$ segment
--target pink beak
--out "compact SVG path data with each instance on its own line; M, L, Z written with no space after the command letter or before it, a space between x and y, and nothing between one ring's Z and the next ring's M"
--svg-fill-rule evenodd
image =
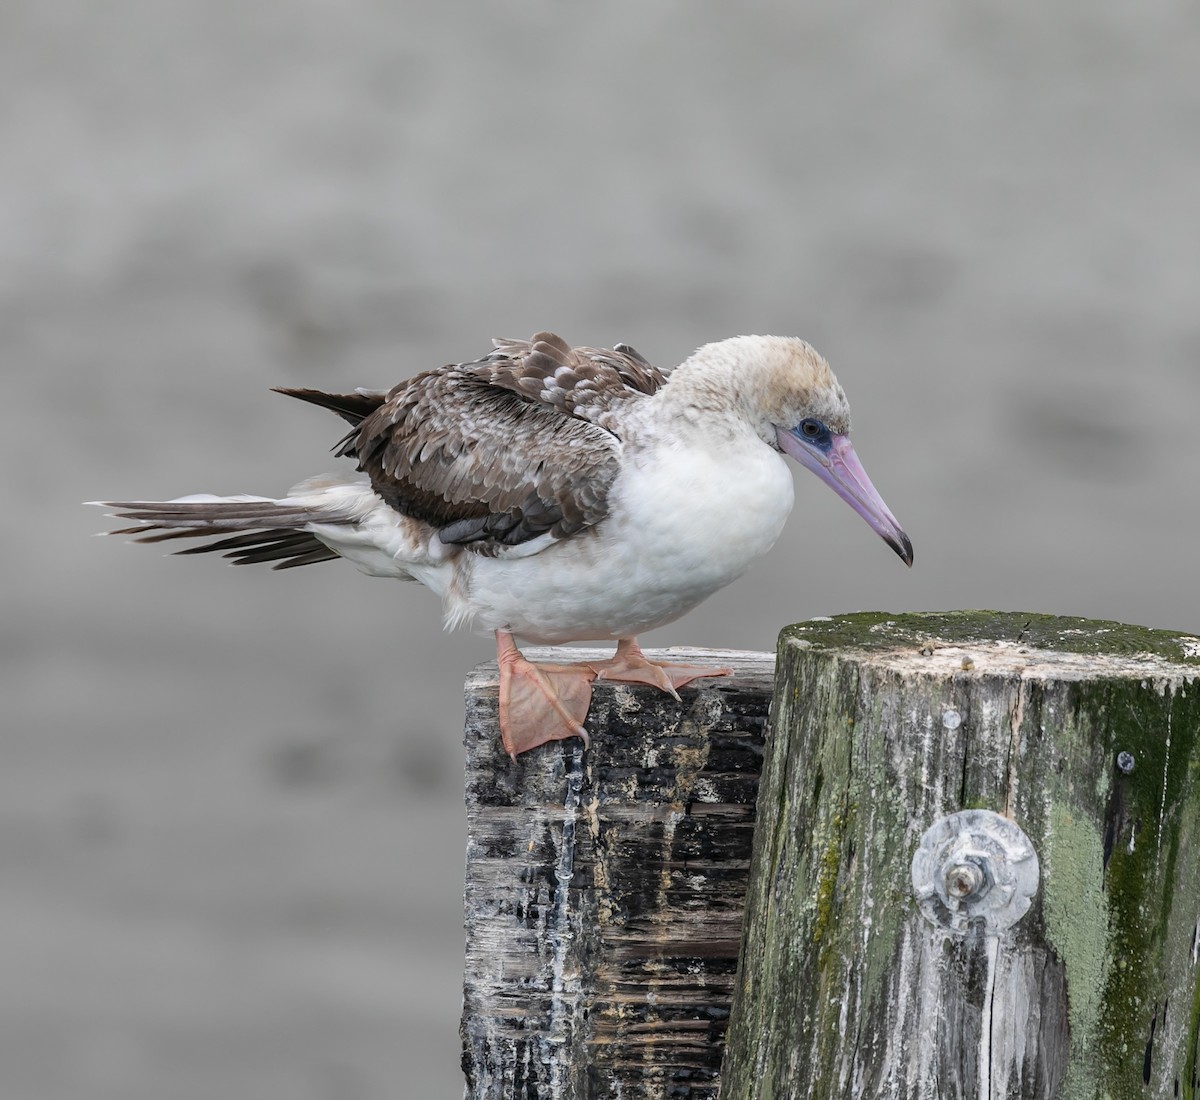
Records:
M867 522L895 551L909 567L913 562L913 549L911 541L876 490L857 456L847 435L829 434L822 440L810 440L797 431L777 427L777 438L782 449L823 480Z

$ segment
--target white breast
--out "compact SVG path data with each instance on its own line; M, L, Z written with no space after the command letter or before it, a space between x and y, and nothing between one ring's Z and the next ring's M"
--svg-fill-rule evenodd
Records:
M781 455L755 437L689 446L674 439L629 456L611 497L612 514L595 527L532 556L505 560L472 556L458 608L447 607L452 618L471 618L477 627L510 630L525 640L546 644L627 637L670 622L736 578L773 545L782 530L793 501L792 477Z

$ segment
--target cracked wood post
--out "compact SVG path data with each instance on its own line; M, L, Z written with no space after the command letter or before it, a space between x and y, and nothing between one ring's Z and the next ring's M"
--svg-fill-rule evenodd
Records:
M728 1036L721 1095L729 1100L1016 1098L1196 1100L1200 979L1200 641L1189 636L1101 622L1033 615L964 612L920 615L858 615L791 626L781 635L775 701L762 782L737 994ZM1029 851L1014 857L1032 885L1005 925L970 907L989 894L977 837L960 844L959 826L921 838L946 815L959 811L1025 833L1040 864L1040 881ZM912 878L930 874L942 884L917 899ZM991 890L991 904L1007 905L1010 886ZM945 856L948 835L959 855Z
M587 725L592 745L586 752L578 738L542 747L511 762L499 744L496 665L479 666L467 681L466 788L468 831L465 894L466 952L462 1033L466 1097L529 1100L585 1100L592 1097L714 1099L734 981L774 660L772 654L674 650L652 652L651 657L733 668L731 677L698 680L681 689L682 703L654 688L596 683ZM564 660L564 651L528 651L533 659ZM569 651L571 658L611 656L609 651Z

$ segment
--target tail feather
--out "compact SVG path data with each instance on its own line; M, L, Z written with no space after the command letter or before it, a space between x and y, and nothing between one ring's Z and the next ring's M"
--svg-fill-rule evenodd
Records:
M238 565L274 562L272 569L281 569L328 560L336 560L338 555L309 533L285 528L260 531L218 540L204 545L189 547L176 552L182 555L217 552Z
M313 508L303 503L254 497L216 497L206 493L167 501L104 501L95 503L118 510L113 514L118 518L126 518L165 527L190 525L198 522L212 524L220 529L255 528L272 521L277 527L307 522L315 518Z
M219 497L203 494L166 501L91 502L114 509L114 517L136 522L108 533L133 536L135 542L153 543L186 538L217 538L211 542L178 550L177 554L221 553L235 564L273 563L275 570L335 559L340 556L305 529L310 523L347 524L355 522L356 516L349 510L318 506L287 498L280 501L257 497Z

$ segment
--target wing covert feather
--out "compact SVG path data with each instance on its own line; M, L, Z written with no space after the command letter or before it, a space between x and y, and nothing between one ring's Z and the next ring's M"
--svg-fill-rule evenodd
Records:
M497 340L495 352L477 361L425 372L396 387L346 440L341 453L355 455L377 491L393 508L437 527L443 542L466 544L477 552L494 553L547 534L561 539L599 522L608 512L608 494L620 465L619 408L654 392L667 378L630 349L574 349L553 334L541 333L529 341Z

